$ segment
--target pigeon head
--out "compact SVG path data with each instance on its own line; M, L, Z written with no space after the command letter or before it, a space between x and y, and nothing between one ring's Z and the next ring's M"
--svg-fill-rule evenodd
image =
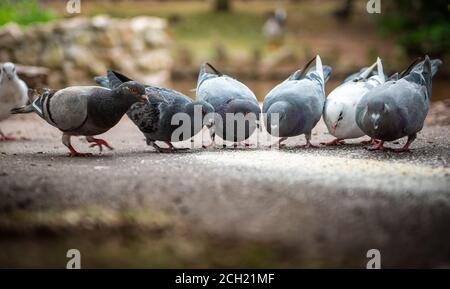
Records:
M337 128L339 124L346 118L350 116L344 112L344 105L341 103L335 101L326 106L326 113L327 117L326 120L326 124L331 133L335 133Z
M16 69L14 64L10 62L7 62L3 64L1 71L1 77L2 81L6 79L11 80L13 80L16 76Z
M226 113L232 113L234 114L241 113L245 115L252 113L256 115L259 119L260 107L254 102L249 100L241 99L233 99L233 100L229 102L226 109Z
M195 101L186 105L185 112L190 116L192 121L195 121L196 112L200 117L201 115L202 126L205 125L209 128L213 126L214 124L214 109L211 104L208 103L204 101Z
M139 101L144 102L148 101L145 88L143 85L135 81L129 81L123 83L113 90L119 93L118 94L125 97L131 101L132 103L137 102Z
M271 135L283 137L286 136L291 136L293 133L297 124L301 122L301 117L298 112L294 110L291 104L285 101L279 101L272 104L267 111L266 129Z
M400 114L394 101L388 96L380 95L367 103L367 111L363 120L364 126L365 129L363 131L372 137L388 141L395 140L398 132L403 130L404 122L401 118Z

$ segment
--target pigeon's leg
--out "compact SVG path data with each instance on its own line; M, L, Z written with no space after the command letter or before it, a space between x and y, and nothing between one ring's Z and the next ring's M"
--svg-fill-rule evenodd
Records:
M106 146L108 149L113 150L113 146L112 148L106 141L102 139L98 139L91 136L86 136L86 140L90 143L94 143L89 146L92 147L98 146L100 151L101 153L103 149L103 146Z
M247 141L241 141L240 144L241 145L245 147L251 147L251 144L246 142Z
M383 151L384 150L390 150L390 148L384 147L384 141L380 140L380 141L376 143L371 147L366 149L370 151L375 151L379 150Z
M162 152L166 152L170 150L171 149L166 149L161 147L156 144L156 141L148 139L146 140L147 144L148 145L152 146L156 151L161 153Z
M401 148L391 148L390 150L394 152L410 152L409 146L410 146L412 142L416 139L417 135L418 134L412 134L414 135L409 135L407 141L403 147Z
M281 148L286 146L286 144L282 144L283 141L287 140L287 137L283 137L281 138L276 142L273 144L267 146L267 148L272 148L277 147Z
M90 156L93 154L87 153L80 153L75 150L71 144L70 140L71 136L67 134L63 134L62 138L62 142L69 150L70 151L69 156L72 157L77 157Z
M177 148L174 146L173 145L171 142L165 141L165 143L169 146L169 150L172 151L183 150L187 150L190 148Z
M16 140L16 138L11 136L5 135L1 130L0 128L0 141L11 141Z
M311 145L310 139L311 141L311 132L307 133L305 133L306 144L304 145L300 145L296 147L305 148L318 148L318 146L316 146L312 144Z
M335 138L337 139L327 142L323 142L319 143L322 145L329 146L335 146L345 144L345 141L343 139Z

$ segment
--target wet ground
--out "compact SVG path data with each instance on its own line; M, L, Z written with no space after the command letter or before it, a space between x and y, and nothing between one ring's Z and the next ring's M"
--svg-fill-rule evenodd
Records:
M290 148L277 150L251 148L194 150L161 154L146 146L142 135L126 118L102 137L109 141L116 149L99 154L84 141L73 137L73 145L81 151L93 151L94 157L68 159L66 148L61 144L59 132L34 115L13 117L1 123L2 130L28 139L0 143L0 267L65 267L65 252L69 247L80 248L87 267L297 267L365 267L367 250L374 248L381 250L382 267L441 267L450 265L450 131L448 126L426 126L412 146L412 153L368 152L356 139L343 146L314 149L293 148L294 144L304 144L304 137L290 139ZM322 121L314 130L313 143L331 140Z

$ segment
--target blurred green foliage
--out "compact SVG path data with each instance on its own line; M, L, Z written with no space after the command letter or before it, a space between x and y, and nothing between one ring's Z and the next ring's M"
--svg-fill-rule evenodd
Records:
M51 20L57 17L52 13L45 9L40 6L37 0L0 0L0 25L3 25L9 22L15 22L20 25L29 25L33 23L40 22L46 22Z
M405 49L408 54L415 55L427 53L436 56L440 56L450 52L450 5L447 0L417 0L413 1L407 0L396 0L387 2L383 9L380 26L381 30L384 35L394 33L399 35L399 42Z

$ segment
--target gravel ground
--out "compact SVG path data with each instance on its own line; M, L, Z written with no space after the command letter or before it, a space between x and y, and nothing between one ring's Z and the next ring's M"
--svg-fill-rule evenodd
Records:
M102 154L88 147L86 142L73 138L73 145L83 152L92 150L94 156L86 158L68 158L66 148L61 144L59 132L34 115L12 117L1 123L2 130L27 138L18 141L0 142L0 212L4 217L19 212L33 212L74 210L94 206L111 210L156 208L180 219L189 230L240 242L256 241L284 247L284 258L293 260L288 266L329 267L352 267L365 266L367 249L376 248L381 251L383 267L437 267L450 265L450 126L426 126L413 144L411 153L369 152L354 139L347 145L314 149L293 148L295 144L304 144L303 136L289 141L290 148L279 150L257 148L196 149L174 153L156 153L146 146L142 135L126 118L102 137L115 147L115 151L107 151ZM313 143L331 140L322 121L313 132ZM9 234L3 234L0 239L8 240Z

